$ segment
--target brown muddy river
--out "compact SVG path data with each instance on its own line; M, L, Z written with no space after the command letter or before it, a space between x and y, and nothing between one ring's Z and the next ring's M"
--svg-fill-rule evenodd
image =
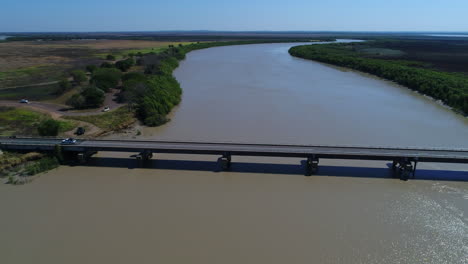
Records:
M0 185L0 263L303 263L468 263L468 167L463 165L421 164L414 180L406 182L391 178L386 162L322 160L318 176L304 177L300 159L234 157L231 172L216 172L215 156L157 155L149 169L139 168L129 154L101 153L87 165L75 167L63 166L24 186ZM290 57L286 50L295 44L269 44L214 48L191 52L175 73L184 90L183 102L172 114L172 121L163 127L143 129L141 138L172 140L223 141L266 143L449 147L468 147L468 124L466 120L430 100L391 83L362 74ZM133 133L119 137L135 137Z

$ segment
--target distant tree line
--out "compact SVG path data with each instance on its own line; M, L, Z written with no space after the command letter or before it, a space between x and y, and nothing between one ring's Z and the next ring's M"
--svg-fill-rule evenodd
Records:
M326 45L311 45L297 46L290 49L289 53L294 56L306 59L314 60L322 62L354 69L375 75L398 83L411 89L425 94L443 102L454 109L466 115L468 114L468 76L460 74L436 71L413 66L406 61L366 58L353 51L346 48L346 44L328 44Z

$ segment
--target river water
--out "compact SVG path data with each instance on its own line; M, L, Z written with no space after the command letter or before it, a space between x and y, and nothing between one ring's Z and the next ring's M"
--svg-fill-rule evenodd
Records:
M166 140L181 140L262 143L307 144L391 146L454 147L468 147L468 119L458 115L434 102L403 87L363 74L289 56L288 49L296 44L269 44L257 45L222 47L191 52L174 73L184 89L182 104L172 113L172 121L166 125L158 128L143 129L143 137Z
M468 263L468 168L464 165L420 164L416 179L406 182L392 179L386 162L322 160L318 176L304 177L300 159L234 157L232 171L216 172L216 156L158 155L149 168L139 168L127 154L100 153L88 165L76 167L63 166L38 178L31 183L20 187L0 185L0 204L1 212L0 261L7 263L133 263ZM359 73L291 57L286 50L295 44L269 44L213 48L190 53L175 73L184 90L183 102L172 114L172 121L161 128L142 128L141 138L173 140L252 142L260 143L375 145L442 147L468 147L468 125L466 120L427 98L390 83ZM136 137L134 132L119 137Z

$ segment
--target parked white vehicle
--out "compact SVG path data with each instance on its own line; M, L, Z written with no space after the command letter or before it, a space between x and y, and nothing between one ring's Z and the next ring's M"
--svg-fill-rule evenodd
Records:
M106 107L101 111L106 112L110 111L110 108L108 107Z

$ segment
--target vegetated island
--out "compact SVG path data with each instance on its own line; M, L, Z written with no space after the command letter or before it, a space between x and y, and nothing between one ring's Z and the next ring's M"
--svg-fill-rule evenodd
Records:
M378 40L374 41L351 43L338 43L319 45L306 45L293 47L288 51L292 56L326 63L353 69L374 75L392 81L440 101L462 115L468 115L468 68L466 67L468 59L468 41L442 40Z

